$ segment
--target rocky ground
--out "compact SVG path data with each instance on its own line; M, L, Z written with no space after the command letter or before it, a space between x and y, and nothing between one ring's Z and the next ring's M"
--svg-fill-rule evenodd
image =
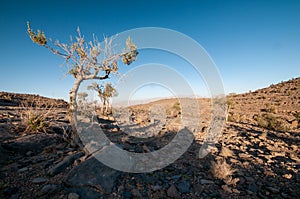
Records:
M194 132L195 138L192 144L182 156L167 167L148 173L129 173L118 171L104 165L95 159L92 155L71 146L67 141L66 135L71 130L67 114L67 105L64 101L23 94L0 93L0 198L174 198L298 198L300 194L299 168L300 164L299 149L300 133L298 116L300 108L299 100L300 86L299 78L246 94L229 96L230 106L229 120L224 127L222 135L210 154L201 159L198 154L208 128L210 113L210 101L206 99L198 99L201 118L198 131ZM159 104L165 107L167 117L165 126L156 134L149 138L142 139L130 136L115 122L103 117L98 118L99 125L110 140L125 150L138 153L146 153L157 150L168 144L175 137L180 125L181 110L180 105L176 100L170 99L137 106L131 107L131 118L134 123L144 128L154 123L149 116L149 107ZM29 127L32 121L29 117L35 114L45 115L38 126ZM272 114L277 121L275 122L262 114Z

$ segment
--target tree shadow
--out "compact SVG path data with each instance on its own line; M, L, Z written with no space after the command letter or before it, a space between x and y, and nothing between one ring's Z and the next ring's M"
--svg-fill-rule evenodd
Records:
M203 140L194 140L182 156L171 164L161 169L150 172L137 174L122 172L115 184L112 192L123 198L168 198L177 196L183 198L268 198L272 197L279 198L296 198L300 194L299 185L299 178L297 162L286 156L278 156L272 148L272 144L263 143L264 139L273 139L273 134L268 135L264 138L264 132L247 127L231 124L227 127L227 131L234 131L236 135L232 138L237 140L219 141L216 145L217 150L213 151L203 158L199 159L199 150L203 144ZM150 139L138 139L130 138L125 132L120 132L116 135L108 129L105 129L106 136L122 147L123 150L139 153L149 153L160 149L168 144L175 136L177 132L165 132ZM215 178L211 172L211 162L219 159L223 159L234 168L238 171L232 175L233 178L238 178L239 182L235 186L226 184L223 180ZM224 147L228 147L234 152L233 156L226 157L222 157L221 150ZM280 140L288 145L293 138L287 139L283 138ZM191 136L194 133L189 132Z

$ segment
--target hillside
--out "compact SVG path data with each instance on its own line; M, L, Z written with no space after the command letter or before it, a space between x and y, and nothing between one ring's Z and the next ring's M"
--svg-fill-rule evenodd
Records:
M57 108L64 108L68 107L68 103L61 99L55 99L44 97L39 95L29 94L10 93L8 92L0 92L0 106L19 107L26 106L24 107L30 106L34 106L45 107L54 106Z
M248 124L265 128L269 128L271 130L299 131L300 125L300 77L261 89L255 91L242 94L232 94L226 97L228 109L228 121L231 122L243 124ZM131 106L131 109L135 112L141 112L141 109L146 114L145 110L149 109L152 105L160 105L164 107L167 112L167 114L175 116L180 114L180 107L179 100L189 100L195 102L194 100L188 99L176 99L172 98L170 99L163 99L145 104ZM211 100L207 98L199 98L197 106L195 104L189 108L191 109L198 108L200 115L200 129L208 126L211 114ZM274 121L274 125L269 127L265 120L270 120ZM176 112L176 103L178 107Z
M246 94L231 95L227 97L228 104L230 105L229 116L229 121L241 123L258 125L258 122L256 118L264 114L268 114L278 118L282 122L283 126L287 128L287 130L292 130L299 129L300 117L300 78L296 78L291 80L272 85L266 88L260 89L253 92L245 93Z
M193 100L186 98L180 100L188 105L188 114L194 110L200 113L199 129L193 133L194 137L192 144L180 158L164 168L149 173L131 173L115 170L99 162L93 155L99 153L80 149L72 146L67 135L71 130L67 114L68 103L61 100L47 98L35 95L19 94L0 92L0 198L131 198L265 198L298 198L300 194L300 150L299 109L300 78L298 78L249 93L228 96L227 103L230 107L228 121L223 127L222 134L216 144L211 147L211 152L203 158L199 158L199 150L203 145L210 122L211 110L210 99L201 99ZM141 105L130 106L130 127L143 130L129 132L117 121L111 120L112 116L106 117L98 115L98 122L94 123L91 128L99 127L111 141L123 150L136 153L150 153L161 149L173 140L179 133L182 127L181 122L182 111L179 101L175 99L164 99ZM100 146L102 151L103 145L92 139L85 146L90 147ZM166 115L166 124L154 126L161 117ZM31 120L37 116L42 116L37 126ZM133 164L136 166L143 165L143 161ZM155 131L148 132L153 126ZM149 110L154 107L154 114ZM177 154L169 153L170 157ZM138 137L146 135L145 139Z

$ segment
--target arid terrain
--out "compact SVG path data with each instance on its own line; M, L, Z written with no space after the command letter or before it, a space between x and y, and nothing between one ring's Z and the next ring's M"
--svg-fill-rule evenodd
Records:
M228 117L221 136L210 154L200 159L199 151L210 125L211 111L211 100L206 98L193 100L196 104L189 105L191 110L198 110L200 119L193 143L180 158L165 168L146 173L128 173L115 170L101 163L85 150L73 147L68 141L68 134L71 130L68 113L68 103L62 100L51 99L35 95L0 92L0 198L63 198L67 199L86 198L299 198L300 192L300 152L299 148L300 138L300 77L265 88L242 94L231 94L227 97ZM166 99L130 107L130 117L133 123L141 127L147 127L153 123L149 108L154 107L164 107L166 122L159 130L143 140L126 134L117 121L113 121L113 116L98 116L98 124L103 130L108 138L126 151L141 153L147 153L160 149L171 141L180 129L180 123L182 114L181 105L177 99Z

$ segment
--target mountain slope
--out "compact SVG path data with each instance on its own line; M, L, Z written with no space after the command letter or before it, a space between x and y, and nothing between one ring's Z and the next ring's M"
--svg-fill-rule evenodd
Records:
M273 85L266 88L256 90L256 91L243 94L231 95L227 97L228 104L230 105L229 116L229 120L231 121L243 123L258 124L257 117L268 114L275 117L279 118L285 127L286 126L290 130L299 128L300 112L300 77Z

